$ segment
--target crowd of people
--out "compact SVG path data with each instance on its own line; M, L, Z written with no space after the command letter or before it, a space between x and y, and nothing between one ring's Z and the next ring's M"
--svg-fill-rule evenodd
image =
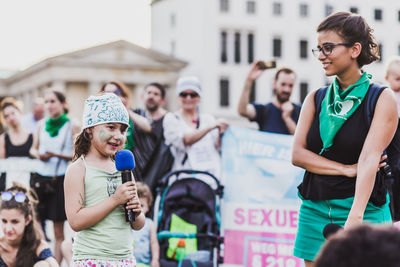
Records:
M220 152L221 138L229 125L228 121L200 111L199 106L203 91L200 81L196 76L185 76L178 79L175 90L179 101L179 109L169 111L165 110L166 92L164 86L156 82L145 85L142 94L143 108L131 108L130 88L120 81L105 82L97 94L86 99L81 126L69 117L65 93L55 90L46 91L44 98L35 99L32 112L25 115L19 102L11 97L5 97L0 104L0 117L2 125L6 130L0 137L0 158L21 157L37 159L37 168L31 175L29 185L11 184L12 177L3 172L0 177L1 203L0 208L3 236L0 240L0 266L58 266L64 258L70 266L135 266L159 266L159 251L154 224L146 215L150 213L158 180L171 170L194 169L210 172L218 178L221 174ZM385 77L390 88L374 87L370 75L361 69L379 58L378 46L366 21L360 16L345 12L339 12L327 17L317 28L318 46L312 51L321 63L326 75L336 77L330 86L310 92L302 106L289 100L296 81L296 72L287 66L277 69L272 85L273 95L272 101L266 104L250 103L251 86L265 71L257 60L250 66L238 104L238 114L257 123L260 131L294 135L292 163L306 170L303 181L299 186L299 195L302 199L294 255L305 260L306 266L322 266L323 257L334 245L328 245L318 254L325 240L321 231L327 223L333 222L350 230L364 221L383 223L391 222L388 198L379 168L384 166L386 157L383 152L394 136L400 114L400 58L395 58L389 63ZM132 151L137 166L133 171L136 181L122 183L120 173L115 169L114 155L123 148ZM370 122L363 119L370 88L377 88L379 96ZM51 251L47 244L46 223L49 219L53 222L54 247ZM127 223L121 205L125 205L137 215L135 221ZM64 239L64 224L66 220L76 233L73 239ZM368 232L363 228L338 239Z

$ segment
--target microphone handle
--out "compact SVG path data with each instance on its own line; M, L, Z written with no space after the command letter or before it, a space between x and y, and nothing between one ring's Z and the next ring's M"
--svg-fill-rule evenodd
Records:
M135 215L131 209L127 209L127 204L126 204L124 205L126 222L134 222L136 218L136 213ZM129 181L132 181L132 177L131 170L123 170L122 169L121 174L122 183L125 183Z

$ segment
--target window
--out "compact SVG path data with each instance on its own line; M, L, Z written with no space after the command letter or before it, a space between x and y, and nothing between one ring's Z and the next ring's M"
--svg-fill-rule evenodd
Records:
M247 3L247 13L250 14L255 14L256 4L254 0L248 0Z
M300 85L300 102L303 103L308 93L308 83L306 82L301 82Z
M221 32L221 38L220 42L221 48L221 59L220 57L221 63L226 63L227 61L227 33L225 32Z
M225 78L221 78L223 79L220 79L220 106L223 107L228 107L229 105L229 80Z
M278 16L280 16L282 13L282 4L278 2L274 2L273 5L273 15Z
M174 13L173 12L170 16L170 24L171 28L174 28L176 25L176 17Z
M398 12L398 20L400 23L400 9Z
M300 40L300 58L302 59L306 59L308 56L308 41L304 40Z
M176 44L174 40L171 40L170 47L171 51L170 49L170 55L174 56L176 51Z
M327 4L326 6L325 4L325 16L327 16L333 13L333 6Z
M240 48L241 37L239 32L236 32L234 36L234 62L236 63L240 63L241 59Z
M383 16L382 11L381 9L375 9L374 12L374 17L376 21L382 21L383 18L381 17Z
M253 33L249 33L247 37L249 38L247 38L248 44L248 63L252 63L254 60L254 35Z
M278 38L274 38L273 41L273 57L281 57L282 55L282 50L281 52L282 48L281 50L282 43L281 39Z
M229 11L229 0L220 0L220 12L225 13Z
M255 80L252 84L250 93L250 97L249 99L250 103L255 102L256 100L256 82Z
M350 7L350 12L356 14L358 13L358 8L356 7Z
M300 4L299 9L300 7L299 12L300 10L300 17L308 17L308 5L303 3L304 4Z
M381 44L378 45L379 49L379 56L380 58L378 62L382 62L383 60L383 45Z

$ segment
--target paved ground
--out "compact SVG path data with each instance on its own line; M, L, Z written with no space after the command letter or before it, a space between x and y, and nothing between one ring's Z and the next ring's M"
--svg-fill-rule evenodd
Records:
M53 225L51 221L46 221L46 231L49 238L51 239L50 246L53 252L54 250L54 240ZM74 234L73 230L70 227L67 221L66 221L64 225L64 228L65 238L71 238ZM64 260L63 261L60 267L68 267L68 266Z

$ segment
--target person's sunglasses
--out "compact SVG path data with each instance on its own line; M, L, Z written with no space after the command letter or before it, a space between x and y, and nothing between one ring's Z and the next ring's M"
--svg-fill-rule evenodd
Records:
M190 98L195 98L199 96L197 93L188 93L182 92L184 93L180 93L179 95L184 98L187 98L185 97L190 96Z
M113 91L114 94L118 96L124 96L123 92L121 91L123 90L117 89Z
M9 201L13 199L14 197L15 201L16 201L20 203L24 202L27 198L27 197L24 193L18 192L3 191L2 193L1 191L1 199L4 201Z
M342 43L328 43L324 44L321 46L315 47L317 48L312 49L312 52L315 57L318 57L320 53L321 52L322 52L324 56L328 56L328 55L332 54L333 48L340 45L346 46L350 46L354 44L348 42L344 42Z

